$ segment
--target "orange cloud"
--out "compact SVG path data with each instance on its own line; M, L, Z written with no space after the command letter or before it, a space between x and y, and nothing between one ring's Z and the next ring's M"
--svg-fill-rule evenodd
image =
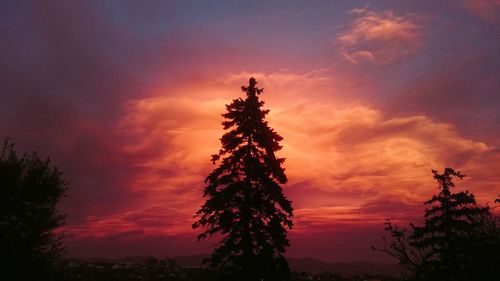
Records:
M337 37L336 41L339 45L339 50L346 60L354 64L365 63L372 62L370 63L384 64L389 63L406 56L416 51L421 41L421 30L413 15L398 16L390 11L385 11L380 13L368 10L368 8L362 8L360 9L354 9L349 12L357 17L351 25L349 29Z
M463 138L451 124L438 122L425 116L386 117L384 113L368 105L359 103L342 104L331 97L331 81L319 73L254 73L262 87L267 88L262 97L270 108L269 123L285 138L279 155L287 158L285 166L289 181L284 190L296 202L296 231L306 233L311 226L329 225L333 223L358 224L381 224L386 217L410 218L418 210L421 201L436 192L430 171L448 166L456 167L464 171L479 164L478 159L496 151L483 142ZM190 228L194 213L202 202L203 180L213 167L208 158L219 149L219 138L223 133L220 116L231 97L241 96L234 84L244 84L250 73L240 73L215 83L220 89L221 96L215 97L216 88L194 86L171 92L166 96L156 96L128 101L124 107L126 112L117 127L123 154L134 161L131 165L143 171L130 179L128 189L140 196L128 211L103 217L90 217L85 225L73 227L73 233L86 237L124 233L139 230L146 235L195 235ZM315 94L308 97L301 93L311 91ZM196 95L189 96L193 89L197 90ZM491 190L484 193L491 195Z
M287 168L291 179L298 181L313 181L312 187L338 191L353 189L364 191L375 189L388 192L400 192L408 197L408 192L403 189L412 187L414 195L425 193L430 171L434 167L442 167L446 165L463 166L489 150L488 145L461 138L452 125L436 122L424 116L385 118L381 112L363 105L355 105L340 107L333 104L319 104L308 102L284 109L278 109L271 112L270 121L285 138L283 154L288 157Z

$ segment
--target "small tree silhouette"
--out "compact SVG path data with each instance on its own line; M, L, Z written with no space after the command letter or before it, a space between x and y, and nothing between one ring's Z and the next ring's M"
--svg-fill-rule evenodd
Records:
M10 276L11 280L55 280L57 275L54 265L63 250L61 243L62 235L54 230L62 225L64 216L57 212L56 205L61 197L65 195L69 185L61 177L61 172L56 168L51 168L49 160L41 161L35 152L18 157L12 143L5 139L0 157L0 259L2 263L2 276Z
M212 163L220 163L206 178L207 185L203 193L207 200L196 214L198 221L193 224L193 228L204 227L204 231L197 238L202 239L219 234L223 239L208 261L212 268L221 271L221 279L236 280L287 280L290 274L287 262L283 255L289 243L286 237L287 230L292 228L292 211L291 202L284 196L280 184L286 183L287 179L282 166L284 159L275 157L275 152L281 149L279 143L282 139L264 120L269 111L261 109L265 102L259 100L259 96L264 90L256 87L257 81L250 77L248 87L243 86L241 90L247 94L246 99L236 98L231 104L226 105L227 111L223 116L226 120L222 123L225 130L230 130L221 137L222 147L218 154L212 155Z
M390 220L386 220L386 230L390 232L392 240L384 237L385 247L381 249L376 249L387 253L394 257L413 274L416 280L436 281L467 280L490 280L491 276L498 276L499 272L498 265L500 261L497 253L500 245L500 230L490 208L477 206L474 195L468 191L456 193L451 192L450 188L454 187L453 178L461 179L466 176L450 168L446 168L442 174L432 170L434 178L439 184L440 192L424 203L430 207L424 211L424 226L416 226L412 224L410 234L406 229L402 229L395 225Z

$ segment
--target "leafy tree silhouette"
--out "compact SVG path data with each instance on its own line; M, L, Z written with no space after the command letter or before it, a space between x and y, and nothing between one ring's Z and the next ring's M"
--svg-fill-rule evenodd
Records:
M63 223L64 216L57 212L56 205L61 197L67 193L68 185L61 177L61 172L56 168L52 168L48 159L44 161L39 159L35 152L18 157L13 144L5 139L0 157L0 258L3 270L1 274L9 276L11 280L56 280L59 276L54 266L63 250L61 243L62 234L54 232L56 228L60 227Z
M291 202L284 196L280 184L286 183L287 178L282 167L285 158L277 158L274 153L281 149L279 142L283 139L269 126L265 118L269 111L262 109L264 102L259 100L259 96L264 90L256 87L257 81L250 77L248 87L242 86L241 90L247 94L246 99L239 98L226 105L227 112L222 115L225 119L222 123L224 130L228 130L221 138L222 147L218 154L212 155L212 163L220 163L208 176L205 181L207 185L203 193L207 200L196 214L198 221L193 224L193 228L204 227L204 231L198 236L198 240L220 234L223 238L208 260L210 267L220 272L220 279L235 280L287 280L290 274L288 263L283 255L289 243L286 237L287 229L291 229L293 225L291 218L293 216Z
M491 280L492 276L500 275L498 251L500 246L500 230L490 207L477 207L474 195L468 191L455 193L450 190L454 186L453 178L461 179L466 176L450 168L446 168L442 174L432 171L434 178L439 184L440 192L424 203L430 207L425 210L423 227L412 224L410 234L406 229L402 229L395 225L390 220L386 220L386 230L390 232L392 240L384 237L385 245L382 249L373 248L385 252L398 259L399 263L409 269L415 280L439 281L464 280Z

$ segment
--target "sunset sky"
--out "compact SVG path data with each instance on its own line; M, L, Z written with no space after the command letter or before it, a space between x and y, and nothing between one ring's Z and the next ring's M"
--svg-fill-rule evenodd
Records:
M66 214L65 241L71 257L118 257L132 255L155 255L159 257L209 253L217 239L196 243L197 230L191 230L194 214L202 203L204 180L213 167L209 157L218 151L224 105L243 94L240 89L252 75L265 90L261 97L270 111L268 123L284 138L279 156L287 159L284 164L289 181L284 187L285 195L293 201L295 227L289 234L292 243L286 255L294 257L313 257L328 261L391 261L389 257L371 251L370 245L381 245L385 218L394 218L403 225L410 221L419 222L423 216L422 202L439 191L430 171L453 167L468 175L456 188L472 191L481 204L492 203L500 192L500 0L464 0L460 1L29 1L2 1L0 7L0 138L11 137L19 152L35 150L62 170L72 189L59 207Z

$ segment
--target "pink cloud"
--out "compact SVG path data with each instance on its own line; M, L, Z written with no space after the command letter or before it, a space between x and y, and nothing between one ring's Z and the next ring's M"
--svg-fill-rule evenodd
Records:
M268 97L264 91L263 100L269 97L273 104L269 119L270 124L284 137L282 155L287 158L285 165L291 183L284 189L293 194L295 187L307 192L320 189L327 194L336 194L327 200L319 200L324 196L302 200L295 214L298 221L310 220L319 214L327 214L313 219L328 224L340 217L351 223L359 223L360 212L371 200L389 197L402 204L420 202L435 191L430 169L448 166L467 168L474 160L491 151L487 144L463 138L452 125L435 121L425 116L386 117L378 110L363 104L345 104L329 99L319 102L307 97L287 99L282 96L272 96L276 89L289 87L291 91L284 91L287 95L297 97L300 91L296 92L293 85L306 84L308 88L323 89L320 95L327 96L329 89L321 86L326 80L306 74L257 74L270 90ZM141 211L163 206L177 210L175 221L183 220L182 226L169 228L172 233L188 233L192 216L202 202L203 179L213 167L209 162L209 156L219 149L218 140L222 134L220 115L229 99L215 97L201 93L189 98L183 95L187 88L167 95L131 100L124 105L126 113L119 123L123 153L136 162L130 164L144 171L129 179L128 189L135 192L141 192L141 196L126 214L134 214L134 218L142 215L147 216L147 212ZM157 227L134 219L130 224L131 215L113 215L101 218L101 222L87 222L88 235L137 229L147 232L158 233ZM221 87L222 94L231 86L236 76L231 76ZM382 222L387 213L374 213L370 220ZM104 231L102 226L113 225ZM208 87L207 93L214 91Z
M0 68L4 83L1 133L12 137L21 151L36 149L63 170L73 189L60 206L68 215L67 233L71 251L89 256L117 255L209 252L209 246L195 242L196 232L191 229L192 216L202 202L203 180L212 167L208 157L218 150L224 104L241 95L239 87L254 75L265 90L263 97L270 111L269 124L285 137L280 155L287 158L285 165L290 180L284 191L294 201L296 227L292 232L292 254L320 256L343 251L345 255L364 256L385 218L391 215L406 221L419 213L418 204L437 190L429 169L452 166L469 175L458 187L475 193L481 202L491 202L500 191L498 134L484 120L494 121L497 81L495 57L488 55L482 58L488 65L466 61L458 66L466 71L429 80L418 80L414 92L398 95L411 98L382 110L354 99L367 95L380 100L379 80L365 77L357 66L352 73L341 68L323 69L301 72L267 70L330 64L320 51L314 63L305 48L302 56L269 53L269 40L262 40L264 48L223 43L203 22L177 29L174 36L153 35L146 40L139 31L143 22L151 23L177 13L173 7L128 7L125 18L133 23L132 29L117 25L117 19L84 4L52 5L37 2L22 9L26 27L8 23L1 37L6 43L0 47L8 56ZM417 53L422 43L424 31L420 19L412 14L398 14L390 11L376 12L365 8L351 10L352 22L335 40L340 56L354 64L391 64ZM498 22L500 1L463 0L460 7L489 22ZM484 132L466 135L449 122ZM481 115L485 119L470 119L473 114ZM484 141L486 133L494 144ZM430 68L443 72L438 64ZM261 72L241 71L259 68Z
M492 22L498 22L500 19L500 0L463 0L458 2L460 6L468 11L472 14L487 21Z
M371 11L367 8L355 9L350 11L351 14L357 17L347 30L338 36L336 40L339 46L339 50L346 60L354 64L365 63L369 63L386 64L407 56L416 51L421 42L421 29L413 15L409 14L402 16L397 16L392 11L378 12Z
M112 214L104 217L100 217L88 215L85 219L85 223L79 226L68 226L64 228L65 232L70 235L73 239L82 239L88 237L102 238L103 237L119 236L122 238L160 236L167 236L176 235L189 232L190 228L192 214L186 214L179 209L162 206L150 206L139 209L135 209L121 213Z
M352 229L362 225L383 226L383 219L392 216L405 220L416 217L421 202L435 192L435 185L429 171L449 166L464 170L485 168L486 163L477 161L497 151L487 144L462 137L453 125L436 121L423 115L388 117L381 111L362 103L342 103L331 97L331 81L317 73L239 73L211 84L193 85L170 90L169 94L130 100L124 104L124 113L115 129L123 157L131 160L129 165L142 171L129 177L125 188L139 197L119 212L103 214L90 213L86 221L78 225L69 225L68 229L74 236L72 244L79 239L114 237L118 240L145 237L195 236L196 232L190 229L194 214L202 202L203 180L213 167L209 160L210 156L219 149L219 139L223 132L220 125L224 104L241 95L236 84L244 84L249 74L258 77L259 85L266 89L262 96L270 110L269 124L284 137L283 150L278 153L287 158L285 166L289 181L284 191L293 201L297 200L295 215L297 237L309 237L313 229L325 234L341 224ZM481 200L493 194L493 190L483 190ZM313 91L315 96L305 96L301 93ZM469 189L473 192L478 188L473 182Z

